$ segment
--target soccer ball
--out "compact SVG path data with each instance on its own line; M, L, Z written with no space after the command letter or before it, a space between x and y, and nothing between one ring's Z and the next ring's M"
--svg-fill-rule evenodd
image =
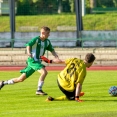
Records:
M111 96L117 96L117 87L115 86L111 86L109 90L110 91L108 91Z

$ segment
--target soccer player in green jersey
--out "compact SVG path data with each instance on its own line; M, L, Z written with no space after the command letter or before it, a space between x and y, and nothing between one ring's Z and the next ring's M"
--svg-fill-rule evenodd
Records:
M89 68L93 63L95 59L95 57L92 53L88 53L88 55L87 53L84 60L83 60L76 58L71 58L64 61L62 61L62 63L65 63L66 65L66 67L58 74L58 78L57 80L58 86L60 89L65 95L66 96L57 97L59 98L54 98L50 96L46 99L47 101L62 100L68 99L69 100L76 100L78 102L82 102L82 100L80 100L80 96L83 96L84 94L84 92L81 92L82 88L82 85L84 80L86 76L86 68ZM61 60L60 62L61 64Z
M22 76L5 81L1 81L0 84L0 90L3 86L13 84L20 82L22 82L30 76L36 71L37 71L41 74L38 82L38 87L36 93L38 95L47 95L47 93L43 92L42 87L44 83L44 80L47 74L47 72L44 65L41 62L40 56L44 55L46 50L50 51L57 61L58 60L59 60L58 56L55 51L52 45L51 44L50 40L48 38L50 34L50 28L46 27L42 27L40 31L40 36L38 36L30 40L26 45L27 52L28 56L28 58L26 62L27 64L26 68L25 68L19 72L23 73L20 75Z

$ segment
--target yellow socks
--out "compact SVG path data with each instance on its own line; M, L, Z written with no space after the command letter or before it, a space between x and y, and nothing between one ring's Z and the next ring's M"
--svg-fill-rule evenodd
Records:
M63 96L59 97L53 99L56 101L58 101L69 100L66 96Z

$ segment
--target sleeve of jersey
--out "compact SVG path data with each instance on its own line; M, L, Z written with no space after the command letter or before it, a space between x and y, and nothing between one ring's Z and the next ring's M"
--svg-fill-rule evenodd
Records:
M77 83L79 83L83 84L86 74L86 70L82 68L82 69L79 73Z
M66 59L65 62L66 65L69 64L72 59L71 57L70 59Z
M26 46L33 46L38 38L39 37L34 37L36 38L32 38L29 42L24 45Z
M50 41L51 40L48 40L49 44L47 48L47 50L51 51L50 52L54 51L54 49Z

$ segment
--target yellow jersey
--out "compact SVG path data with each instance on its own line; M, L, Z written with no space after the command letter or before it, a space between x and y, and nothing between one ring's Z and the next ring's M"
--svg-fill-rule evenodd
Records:
M76 86L78 83L82 84L85 78L86 74L86 64L85 66L84 61L77 58L72 58L65 60L66 67L58 74L58 81L61 87L67 91L71 92L75 90Z

